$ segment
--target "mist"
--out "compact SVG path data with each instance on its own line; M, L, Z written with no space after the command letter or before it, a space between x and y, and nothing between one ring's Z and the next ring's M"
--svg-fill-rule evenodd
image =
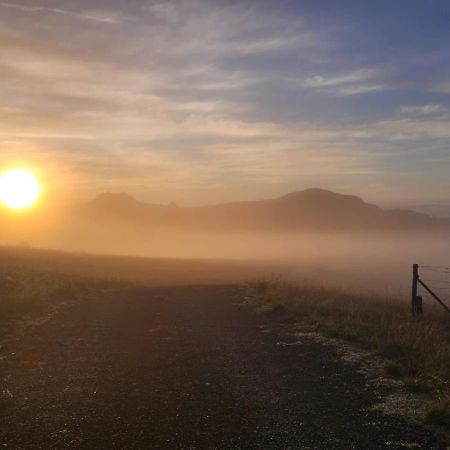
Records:
M65 207L41 208L26 213L13 215L6 213L0 218L2 244L96 254L206 261L228 261L226 266L204 266L203 280L226 281L241 281L259 277L282 276L285 280L393 297L405 297L409 295L412 263L427 266L448 266L447 256L450 252L450 221L410 211L384 210L355 196L344 195L320 189L309 189L273 199L250 202L241 202L191 208L141 203L126 194L103 194L84 204ZM194 279L174 271L173 276L164 277L165 282L194 282ZM230 267L239 263L246 263L245 278L240 271ZM195 281L203 281L196 274Z
M75 220L67 216L52 214L51 219L15 217L7 227L5 221L2 230L2 244L62 250L71 252L113 255L123 255L156 258L239 261L253 263L258 269L254 276L281 276L287 280L329 286L393 296L407 296L409 292L411 267L413 263L430 266L447 266L446 258L450 251L449 232L413 231L381 233L365 232L350 233L340 232L309 232L285 233L263 232L208 232L176 227L168 228L143 226L132 223L95 220Z

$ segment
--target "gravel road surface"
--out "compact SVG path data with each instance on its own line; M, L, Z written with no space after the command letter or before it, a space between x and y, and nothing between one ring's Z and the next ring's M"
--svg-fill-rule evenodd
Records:
M410 448L440 449L445 447L435 441L429 431L370 409L377 402L377 394L369 389L363 375L353 366L343 362L332 347L322 345L306 337L299 340L289 333L289 318L274 314L259 315L244 307L242 291L235 287L201 287L135 288L107 299L87 300L62 310L46 322L12 341L1 352L0 448L17 449L57 449L70 448L103 449L400 449Z

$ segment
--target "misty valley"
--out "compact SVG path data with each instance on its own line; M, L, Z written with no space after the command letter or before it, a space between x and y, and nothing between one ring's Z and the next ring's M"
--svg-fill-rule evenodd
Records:
M26 243L32 247L81 252L163 258L201 259L251 261L266 264L268 273L278 274L289 279L398 295L408 297L411 267L413 261L425 265L446 265L450 247L450 219L438 218L408 210L384 210L357 197L339 194L319 189L311 189L270 200L234 203L200 207L185 207L144 204L125 194L103 194L88 203L62 208L49 214L50 220L41 217L39 212L29 214L25 221L19 217L2 216L2 243L9 245Z

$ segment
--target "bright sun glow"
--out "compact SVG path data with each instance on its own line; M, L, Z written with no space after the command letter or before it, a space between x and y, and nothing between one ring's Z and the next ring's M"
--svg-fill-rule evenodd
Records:
M28 208L34 205L37 201L39 197L41 189L36 177L29 170L16 168L17 169L9 169L0 174L0 203L9 208L15 210L20 210Z

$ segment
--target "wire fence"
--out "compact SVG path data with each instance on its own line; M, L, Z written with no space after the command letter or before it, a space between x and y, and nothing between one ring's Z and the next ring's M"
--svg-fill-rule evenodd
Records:
M450 290L450 268L446 267L432 266L418 266L421 270L422 275L421 276L427 283L432 289L443 290Z
M419 291L419 286L421 287L420 292L437 301L446 311L450 313L450 267L442 266L420 265L414 264L413 269L412 309L414 315L422 315L422 295L418 295Z

